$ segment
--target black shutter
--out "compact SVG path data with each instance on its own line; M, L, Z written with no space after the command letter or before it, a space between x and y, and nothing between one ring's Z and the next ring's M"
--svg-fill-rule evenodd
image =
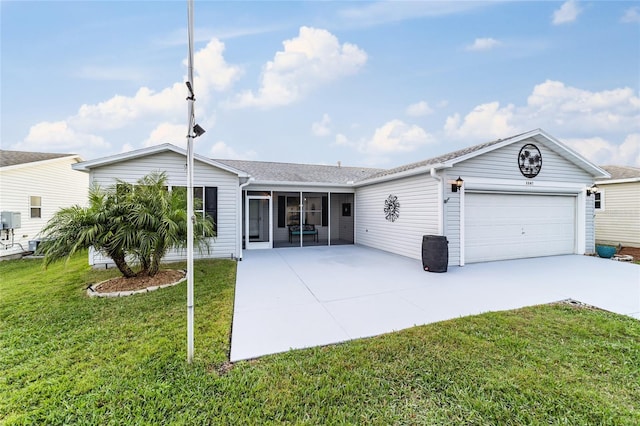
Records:
M218 219L217 214L218 194L217 187L205 187L205 203L204 207L206 216L211 218L214 223L214 230L217 234L217 229Z
M328 226L328 198L327 196L323 196L322 199L322 226Z
M278 196L278 227L283 229L286 225L286 197L284 196Z

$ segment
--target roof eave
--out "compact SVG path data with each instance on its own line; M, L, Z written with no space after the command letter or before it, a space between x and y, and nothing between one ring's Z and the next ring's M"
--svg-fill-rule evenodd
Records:
M456 164L475 157L530 138L535 138L541 136L559 148L574 164L578 165L587 171L595 178L607 178L611 176L604 170L586 159L579 154L569 148L548 133L541 129L536 129L504 140L500 142L445 162L449 166L453 166Z
M404 171L381 176L372 178L365 179L354 183L354 187L359 187L394 180L413 176L422 174L429 173L432 168L437 170L446 168L450 168L451 166L445 163L435 163L433 164L425 165Z
M596 183L599 185L618 184L625 183L631 183L640 182L640 177L633 177L631 178L614 179L604 180L596 180Z
M94 168L101 167L150 155L165 151L169 151L186 156L187 152L183 149L171 144L167 143L150 147L128 152L79 163L72 166L75 170L85 171L89 171ZM194 154L194 159L234 174L240 177L250 177L248 173L202 156L198 154Z
M350 183L342 183L320 182L289 181L263 180L256 179L251 181L249 188L251 185L260 186L276 186L299 187L334 187L349 188L353 188L354 184Z
M8 166L0 167L0 170L3 171L15 170L17 169L36 166L57 162L64 160L74 159L80 162L71 165L73 167L77 164L82 161L82 158L76 154L60 157L45 160L35 161L17 164L12 165Z

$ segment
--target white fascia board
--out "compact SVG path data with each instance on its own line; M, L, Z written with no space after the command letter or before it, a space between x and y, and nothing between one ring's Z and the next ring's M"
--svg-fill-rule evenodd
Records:
M73 165L74 170L89 171L93 168L104 166L145 156L164 151L172 151L176 152L177 147L170 144L162 144L141 149L90 160Z
M266 181L253 180L249 185L245 187L245 190L256 190L260 191L267 190L289 190L298 191L306 189L304 188L320 189L324 189L328 192L331 192L336 189L348 192L353 192L355 187L351 184L340 184L338 183L334 184L323 182L300 182Z
M13 170L30 167L37 167L37 166L49 164L65 160L74 159L79 162L72 165L75 170L75 165L82 161L82 158L78 155L68 155L70 156L61 157L45 160L31 162L2 167L1 166L0 171L8 171Z
M444 163L449 167L452 167L458 163L462 162L467 160L501 148L506 146L526 139L536 135L541 132L540 128L532 131L519 135L509 138L484 148L455 158Z
M487 147L456 158L445 163L450 166L454 166L456 164L469 159L504 147L530 138L536 139L543 138L544 142L548 142L557 147L561 155L568 159L573 163L586 170L596 178L606 178L611 176L606 171L597 166L566 146L558 140L541 129L536 129L507 139Z
M617 184L624 183L629 183L640 182L640 177L633 177L635 178L614 179L602 181L596 180L596 184L599 185Z
M607 178L611 177L610 174L603 169L599 167L568 147L558 140L541 129L537 129L536 133L542 136L549 141L553 143L565 154L564 156L574 160L573 163L580 166L584 169L590 172L590 174L596 178Z
M170 151L182 155L187 156L187 151L174 145L167 143L165 144L157 145L150 147L128 152L105 157L79 163L72 166L74 170L89 171L94 168L113 164L151 155L162 152ZM198 154L194 154L194 159L204 163L231 173L241 177L249 177L250 175L245 172L226 165L202 156Z
M360 181L354 183L353 187L359 187L390 181L404 178L422 174L428 174L430 178L432 169L438 170L453 167L449 165L441 163L432 164L418 167L404 171L374 178L371 178Z

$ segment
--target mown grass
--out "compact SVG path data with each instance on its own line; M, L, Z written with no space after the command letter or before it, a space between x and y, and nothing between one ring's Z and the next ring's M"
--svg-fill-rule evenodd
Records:
M194 364L186 365L186 288L184 284L143 295L117 299L88 299L84 287L113 275L114 271L91 271L86 265L86 256L75 256L67 265L57 264L44 271L39 260L0 262L0 422L10 424L254 424L259 423L364 424L640 424L640 321L605 312L557 305L486 314L433 324L370 339L264 357L227 367L236 265L227 260L196 261L196 356Z

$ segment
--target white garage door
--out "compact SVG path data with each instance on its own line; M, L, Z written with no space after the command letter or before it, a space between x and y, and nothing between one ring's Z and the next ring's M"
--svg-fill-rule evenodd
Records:
M465 198L465 263L488 261L567 254L575 253L575 197L569 196L473 193L466 193Z

